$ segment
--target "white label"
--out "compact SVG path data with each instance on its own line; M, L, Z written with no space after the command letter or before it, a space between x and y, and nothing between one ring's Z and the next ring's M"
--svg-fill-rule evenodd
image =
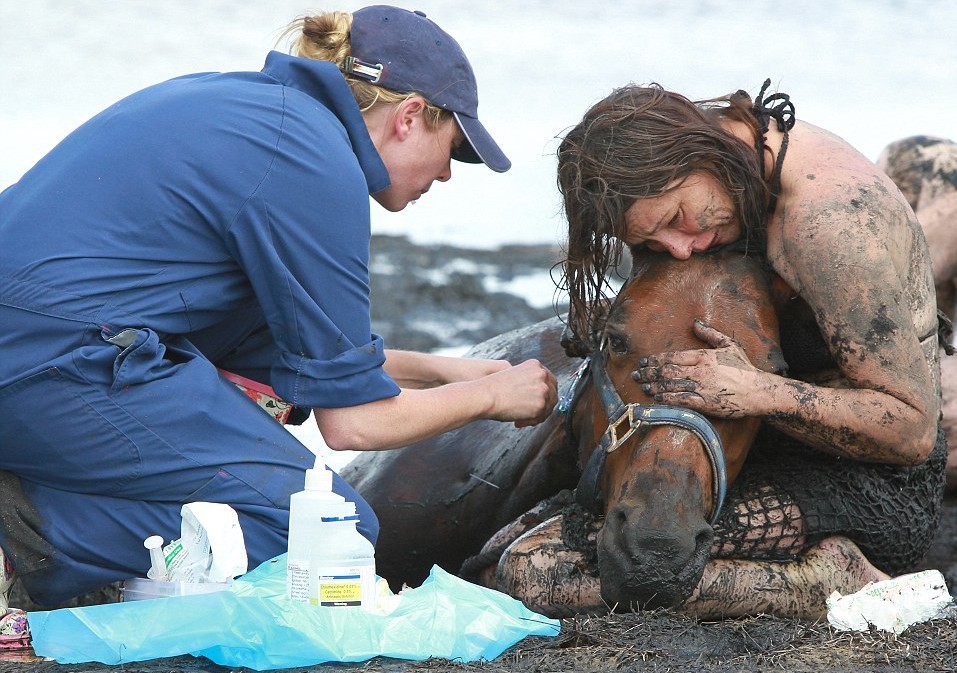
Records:
M310 599L310 575L308 563L299 563L290 560L287 564L287 594L290 599L307 603Z

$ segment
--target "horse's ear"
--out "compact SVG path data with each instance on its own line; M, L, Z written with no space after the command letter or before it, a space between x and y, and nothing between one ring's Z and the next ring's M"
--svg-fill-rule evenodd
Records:
M564 350L565 354L569 357L574 358L584 358L589 354L590 350L588 346L575 336L567 321L560 336L560 344Z
M573 322L571 310L566 317L565 326L561 334L560 343L568 357L583 358L589 355L597 348L600 341L604 323L612 304L611 300L604 298L590 304L591 315L589 320L590 330L586 341L578 337L570 327Z

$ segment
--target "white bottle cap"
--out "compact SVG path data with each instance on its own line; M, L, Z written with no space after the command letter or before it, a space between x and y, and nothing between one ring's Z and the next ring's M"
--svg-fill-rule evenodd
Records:
M307 470L305 477L305 490L332 492L332 473L319 458L317 458L315 467Z

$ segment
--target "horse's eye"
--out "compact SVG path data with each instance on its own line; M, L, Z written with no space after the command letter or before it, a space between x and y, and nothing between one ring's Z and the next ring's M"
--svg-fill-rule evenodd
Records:
M608 346L613 353L623 354L628 352L628 346L627 342L624 338L617 334L609 333L607 337Z

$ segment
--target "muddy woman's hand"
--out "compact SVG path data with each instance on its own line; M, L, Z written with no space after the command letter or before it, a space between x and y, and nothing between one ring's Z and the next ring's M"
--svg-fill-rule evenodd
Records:
M751 364L743 350L733 339L699 320L694 320L693 333L712 348L670 352L639 359L639 368L632 373L632 379L641 383L643 392L653 397L656 402L684 407L717 417L734 418L750 415L751 408L747 397L756 390L755 378L762 373Z

